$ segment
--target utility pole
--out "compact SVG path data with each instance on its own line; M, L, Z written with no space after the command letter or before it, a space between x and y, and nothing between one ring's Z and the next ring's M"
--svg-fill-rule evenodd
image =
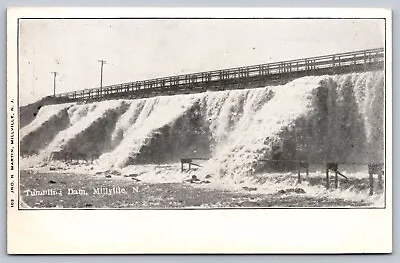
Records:
M53 75L53 94L54 98L56 94L56 77L58 73L56 72L51 72Z
M100 83L100 91L102 90L103 84L103 67L105 63L106 65L106 61L104 60L99 60L97 61L101 63L101 68Z

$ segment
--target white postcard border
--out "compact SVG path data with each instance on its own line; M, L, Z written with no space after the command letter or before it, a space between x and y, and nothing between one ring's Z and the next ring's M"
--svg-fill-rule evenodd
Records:
M7 214L7 224L8 253L42 254L133 253L331 253L387 253L392 251L392 103L392 28L391 11L383 9L340 9L336 8L322 9L304 8L298 9L262 8L95 8L12 8L8 10L7 29L7 176L8 183ZM326 17L349 18L359 17L378 18L386 18L386 164L387 183L386 209L290 209L168 210L50 210L28 211L18 210L18 205L11 206L11 199L15 202L18 196L17 178L18 158L14 158L14 170L11 172L11 117L14 113L14 127L17 128L18 118L17 95L17 21L18 17L41 18L72 17L70 18L123 17L229 17L235 18L246 17L290 18L297 17ZM18 131L13 136L15 142L19 142ZM14 152L18 152L18 147L14 143ZM14 193L10 193L12 182L14 187Z

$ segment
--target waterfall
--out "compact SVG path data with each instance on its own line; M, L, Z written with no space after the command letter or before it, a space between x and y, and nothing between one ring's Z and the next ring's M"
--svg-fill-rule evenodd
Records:
M348 163L376 163L383 162L384 154L384 105L385 101L384 72L373 72L303 77L292 81L284 85L255 88L158 97L130 100L120 100L75 104L48 105L41 108L34 121L20 130L21 154L34 155L41 161L73 155L99 159L98 166L104 169L119 169L130 165L177 162L183 157L206 157L210 159L205 165L203 172L221 177L234 178L253 174L260 170L260 165L264 159L285 160L306 160L310 162L334 161Z

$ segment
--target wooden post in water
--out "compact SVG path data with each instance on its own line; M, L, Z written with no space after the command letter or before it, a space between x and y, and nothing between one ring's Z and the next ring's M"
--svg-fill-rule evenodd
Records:
M379 189L379 191L383 190L383 177L384 173L383 168L384 170L384 164L369 164L368 167L369 178L370 190L370 195L373 195L374 189L374 182L373 175L376 174L377 174L378 178L377 188L377 192Z
M298 167L298 184L302 183L301 182L301 178L300 165Z
M335 171L335 187L337 190L338 186L338 171Z
M329 189L330 185L329 178L329 167L330 166L326 165L326 189Z
M378 171L378 186L380 191L384 190L383 183L383 170L379 170L381 171Z
M306 167L306 175L308 179L309 176L309 165L307 162Z
M370 190L369 195L372 196L374 191L373 188L374 181L373 176L373 175L372 171L369 171L369 182Z

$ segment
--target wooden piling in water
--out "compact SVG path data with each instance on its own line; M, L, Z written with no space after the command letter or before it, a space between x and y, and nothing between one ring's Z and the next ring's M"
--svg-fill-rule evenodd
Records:
M370 170L369 172L369 182L370 190L369 195L372 196L374 191L373 186L374 183L373 174Z
M329 168L327 164L326 169L326 189L329 189L330 185L329 178Z
M384 189L383 184L383 171L380 171L378 174L378 184L379 190L383 191L382 190Z
M373 175L376 174L378 175L378 181L377 185L376 190L383 190L383 186L384 164L370 164L368 165L369 181L370 190L369 194L372 196L374 193L374 180Z
M300 166L298 169L298 184L302 183L301 182L301 175Z
M306 170L306 175L308 179L309 176L309 166L307 163Z
M335 171L335 187L337 190L338 186L338 173L339 172Z

